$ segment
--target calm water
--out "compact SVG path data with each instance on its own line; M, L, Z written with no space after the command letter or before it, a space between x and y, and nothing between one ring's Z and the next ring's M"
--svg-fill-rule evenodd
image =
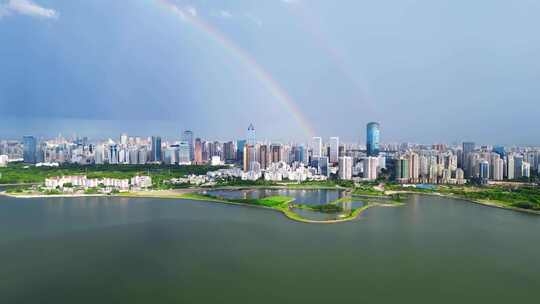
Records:
M432 197L413 196L405 207L393 208L371 208L354 222L334 225L319 225L296 223L271 210L188 201L151 199L99 198L60 199L56 198L23 200L0 197L0 303L345 303L535 303L540 295L540 217L484 207L461 201Z
M300 204L313 206L331 203L345 196L342 190L317 190L311 189L307 190L295 189L251 189L249 190L217 190L205 191L205 193L228 199L236 199L259 198L274 196L278 195L283 196L294 197L294 204ZM296 208L292 210L306 219L321 221L339 219L348 215L353 209L362 207L366 203L360 200L356 201L337 203L343 208L343 212L333 213L327 213Z
M217 190L207 191L208 194L234 199L243 198L243 199L250 198L260 198L279 195L284 196L294 197L297 204L316 205L326 204L343 197L343 191L335 190L310 190L288 189L254 189L250 190Z

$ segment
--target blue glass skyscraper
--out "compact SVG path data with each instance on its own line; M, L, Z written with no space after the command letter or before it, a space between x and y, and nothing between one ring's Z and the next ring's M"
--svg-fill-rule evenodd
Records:
M237 152L236 159L241 163L242 163L244 155L244 147L246 144L246 140L237 140Z
M181 141L186 142L189 146L189 160L192 161L194 160L194 135L192 131L190 130L185 130L182 134Z
M33 164L36 163L37 153L37 141L35 137L33 136L24 136L23 139L23 159L25 163L29 163Z
M367 124L367 140L366 145L367 155L370 156L377 156L379 155L380 147L380 127L379 123L375 122L371 122Z
M151 161L156 162L161 162L162 160L161 141L161 137L157 136L152 136L151 141Z
M500 157L504 158L506 155L505 147L503 146L496 146L491 150L494 152L500 155Z

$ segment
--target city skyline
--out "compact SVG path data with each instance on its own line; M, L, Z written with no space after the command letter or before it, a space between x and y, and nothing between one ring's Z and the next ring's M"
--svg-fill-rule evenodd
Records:
M540 41L532 30L540 25L532 12L538 11L540 4L529 2L517 5L503 1L489 1L490 10L484 10L484 4L454 1L445 4L428 1L398 2L389 11L383 3L308 1L266 1L259 6L247 1L132 1L120 4L101 0L75 4L71 1L51 0L24 1L26 6L17 5L21 0L0 1L0 43L3 47L0 63L4 68L0 76L0 138L15 137L43 132L43 136L72 132L83 134L94 132L111 136L118 133L175 135L178 129L190 128L207 137L240 136L248 122L255 123L261 136L273 139L306 140L315 135L325 137L338 136L348 141L358 140L359 126L373 120L385 125L385 141L434 142L474 141L503 144L540 144L534 130L539 111L537 81ZM483 13L481 25L472 15L462 14L476 9ZM153 26L132 25L134 19L146 21Z

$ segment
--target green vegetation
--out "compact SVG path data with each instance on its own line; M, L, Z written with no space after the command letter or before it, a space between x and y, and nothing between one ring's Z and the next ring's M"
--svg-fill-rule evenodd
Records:
M449 193L465 199L476 201L487 201L501 204L507 206L525 209L540 210L540 189L537 187L528 186L524 187L513 188L501 187L484 187L456 188L450 187L441 189L441 193Z
M396 191L400 191L429 194L441 194L481 203L488 203L503 207L510 207L531 210L540 211L540 188L533 186L520 186L516 187L506 186L486 186L480 187L471 185L455 186L450 185L438 186L431 189L408 187L403 187L397 184L386 184L384 190Z
M11 187L7 189L6 188L6 193L13 194L19 193L23 193L24 192L24 188L22 187Z
M109 178L128 179L137 175L148 175L152 177L154 187L159 189L166 188L166 189L173 188L173 185L164 183L165 180L176 178L184 177L191 174L201 175L224 167L220 166L192 165L181 166L171 165L158 165L154 164L142 165L94 165L88 166L72 164L68 164L57 167L37 167L20 163L12 163L5 167L0 168L1 177L0 184L43 183L46 178L50 177L74 175L85 175L89 178Z
M267 181L262 179L256 180L258 181L243 180L239 178L231 178L227 180L223 179L217 182L217 186L237 186L241 187L248 186L273 186L277 185L276 183L272 181Z
M329 203L331 204L316 205L311 208L315 211L326 213L336 213L343 212L343 208L339 205L337 204L333 204Z
M85 194L99 194L100 192L98 188L89 188L85 190L84 193Z
M240 199L227 199L220 197L211 195L203 194L198 194L210 198L215 198L229 202L234 203L251 205L255 205L273 208L280 207L289 206L287 205L295 199L285 196L272 196L258 199L254 198Z
M352 192L352 195L356 195L360 196L362 195L375 196L383 196L385 195L383 191L379 191L375 189L374 188L375 185L370 183L366 183L364 184L356 185Z
M53 190L48 190L43 193L46 195L59 195L63 193L61 191L56 189L51 189Z
M290 188L334 188L338 187L345 188L352 188L354 185L353 181L341 180L328 179L330 180L320 181L306 181L298 183L289 183L286 185Z

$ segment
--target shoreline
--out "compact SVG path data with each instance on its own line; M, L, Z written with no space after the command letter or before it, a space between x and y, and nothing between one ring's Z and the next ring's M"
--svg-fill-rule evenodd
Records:
M511 206L508 206L502 203L491 201L474 200L456 195L452 194L445 194L438 192L430 193L426 193L411 191L389 191L393 194L411 194L418 195L435 196L460 200L487 207L496 208L517 212L526 213L536 215L540 215L540 211L536 210L527 209L519 208Z
M224 203L243 206L258 207L280 211L290 219L307 223L339 223L349 221L355 219L358 215L342 219L323 221L318 221L300 218L288 214L284 211L269 207L238 203L207 198L208 199L198 199L191 197L184 197L185 195L205 191L214 191L218 190L231 191L266 189L301 190L331 190L350 191L350 189L341 187L290 187L286 185L279 185L277 186L220 186L208 188L193 188L166 190L155 190L135 192L128 192L117 194L54 194L50 195L42 194L18 194L8 193L4 191L0 192L0 196L25 199L38 198L68 198L91 197L121 197L144 198L181 199L208 201ZM384 192L384 195L354 195L353 193L351 197L371 199L388 199L394 194L408 194L434 196L463 200L475 204L487 207L496 208L535 215L540 215L540 211L509 206L499 202L478 200L474 200L452 194L446 194L438 192L429 193L423 192L393 190ZM368 206L386 206L391 204L382 204L377 202L368 204Z
M24 194L18 195L4 192L0 192L0 196L5 196L13 198L25 199L40 198L71 198L94 197L106 197L145 198L168 199L175 199L197 201L209 203L218 203L230 205L265 209L281 213L287 218L296 222L312 224L331 224L344 223L355 219L366 210L372 207L378 206L385 207L392 206L389 204L369 203L365 206L352 211L348 216L340 219L316 221L304 218L297 214L287 208L277 207L271 207L260 205L233 202L222 199L206 197L198 197L189 195L205 190L241 190L250 189L243 187L234 189L229 188L225 189L221 188L202 189L198 188L175 190L176 191L166 190L135 192L127 192L113 195L103 194L57 194L53 195L37 194ZM288 203L295 200L291 199Z

